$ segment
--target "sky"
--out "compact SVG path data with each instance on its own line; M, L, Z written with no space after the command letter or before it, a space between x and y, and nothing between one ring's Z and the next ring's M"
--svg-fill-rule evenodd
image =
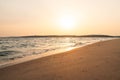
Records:
M15 36L34 35L80 35L97 34L116 35L120 35L120 0L0 0L0 36Z

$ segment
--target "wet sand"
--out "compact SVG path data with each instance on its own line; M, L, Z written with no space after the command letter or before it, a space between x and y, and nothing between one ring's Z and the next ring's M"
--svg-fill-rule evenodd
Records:
M115 39L113 40L103 41L92 44L79 48L69 51L59 54L57 54L45 57L30 61L14 65L10 66L0 69L0 80L120 80L120 39Z

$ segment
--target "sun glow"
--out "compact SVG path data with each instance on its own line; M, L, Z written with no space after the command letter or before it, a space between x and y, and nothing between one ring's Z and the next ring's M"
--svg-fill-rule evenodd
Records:
M72 29L74 28L76 24L76 20L74 16L68 15L70 16L66 15L68 16L62 16L59 21L60 27L67 30Z

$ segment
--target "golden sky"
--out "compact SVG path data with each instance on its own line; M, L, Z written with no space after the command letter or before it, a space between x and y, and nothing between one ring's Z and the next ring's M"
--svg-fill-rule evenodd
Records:
M120 35L120 0L0 0L0 36L10 36L37 35L77 35L96 34L101 34L116 35Z

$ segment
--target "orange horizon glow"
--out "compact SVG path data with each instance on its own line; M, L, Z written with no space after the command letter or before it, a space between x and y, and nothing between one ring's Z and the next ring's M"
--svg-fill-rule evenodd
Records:
M116 35L120 35L120 1L118 0L73 0L28 0L0 0L1 11L0 16L0 36L15 36L34 35L79 35L98 34Z

